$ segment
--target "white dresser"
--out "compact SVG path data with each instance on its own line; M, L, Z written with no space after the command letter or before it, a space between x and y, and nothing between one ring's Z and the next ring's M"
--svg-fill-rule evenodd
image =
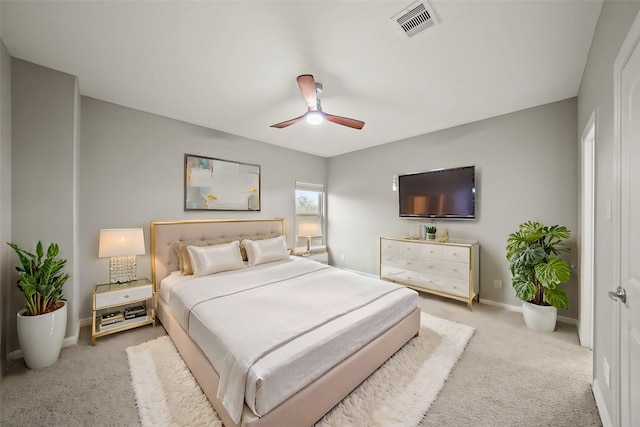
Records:
M479 244L475 241L453 241L445 243L440 243L435 241L397 238L389 237L380 237L380 275L381 279L398 283L417 290L434 294L461 301L467 302L471 310L473 299L479 301Z

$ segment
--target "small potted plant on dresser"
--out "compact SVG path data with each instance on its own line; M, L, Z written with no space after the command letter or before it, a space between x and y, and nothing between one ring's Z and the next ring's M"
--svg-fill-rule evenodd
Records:
M17 313L17 330L19 343L26 365L32 369L39 369L53 365L59 357L67 326L67 306L62 293L63 287L70 275L61 272L66 263L65 259L58 258L59 248L55 243L50 244L45 255L41 241L36 244L35 254L23 249L12 243L7 243L17 254L21 264L17 269L19 275L18 286L24 294L26 300L25 307Z
M535 221L529 221L520 225L518 230L508 236L506 250L512 276L512 284L516 292L517 297L523 301L523 317L528 328L543 332L552 332L555 328L558 309L568 308L568 298L564 290L558 286L570 280L570 269L568 263L557 256L570 251L565 242L570 236L570 232L566 227L557 225L547 226Z
M428 241L429 240L435 240L436 236L437 228L434 226L426 226L425 229Z

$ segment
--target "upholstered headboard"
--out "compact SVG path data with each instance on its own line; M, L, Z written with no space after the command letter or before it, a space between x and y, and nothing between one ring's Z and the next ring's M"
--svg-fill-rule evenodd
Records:
M230 240L246 238L252 239L269 238L284 235L285 231L284 218L263 220L201 220L151 221L150 226L151 260L152 266L152 278L154 289L158 292L160 282L172 272L178 270L177 258L172 246L175 241L190 242L204 240L214 240L221 239Z

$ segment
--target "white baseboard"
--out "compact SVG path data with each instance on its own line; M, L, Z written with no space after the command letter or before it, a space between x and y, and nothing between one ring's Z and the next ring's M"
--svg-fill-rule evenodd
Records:
M593 381L592 390L596 404L600 417L603 427L613 427L613 423L610 416L605 403L604 397L603 397L599 383L596 378Z
M480 299L480 303L490 305L496 306L512 311L518 312L522 312L521 306L515 306L489 300L481 298ZM577 326L577 319L573 319L568 317L562 316L557 316L557 320L564 323L572 324Z
M92 324L92 318L90 317L86 318L79 319L79 327L91 326Z

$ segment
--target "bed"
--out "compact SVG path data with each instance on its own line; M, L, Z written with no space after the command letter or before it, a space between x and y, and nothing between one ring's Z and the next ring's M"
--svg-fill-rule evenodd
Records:
M157 318L161 322L204 392L226 426L311 426L419 332L420 317L416 293L406 288L330 267L298 257L288 257L247 266L245 260L242 267L209 275L184 275L179 273L178 247L184 250L185 242L208 242L204 250L190 246L189 253L194 256L194 268L206 273L206 263L196 262L198 254L244 243L254 261L267 253L259 250L284 240L284 219L267 220L155 221L150 225L151 238L152 280L154 285ZM343 291L339 288L349 288L350 296L313 307L315 301ZM225 333L228 340L245 340L242 352L226 348ZM295 314L280 308L280 301L291 300L300 312ZM253 346L254 342L275 340L280 329L286 329L278 341L261 343L269 351ZM269 307L270 320L258 321L266 313L258 314L262 306ZM237 323L243 333L227 333ZM247 367L239 368L236 358L245 359ZM224 354L240 355L229 362ZM248 303L239 298L250 294ZM357 287L367 287L366 296ZM205 294L196 298L196 290ZM228 372L242 373L238 377ZM227 391L220 398L220 390Z

